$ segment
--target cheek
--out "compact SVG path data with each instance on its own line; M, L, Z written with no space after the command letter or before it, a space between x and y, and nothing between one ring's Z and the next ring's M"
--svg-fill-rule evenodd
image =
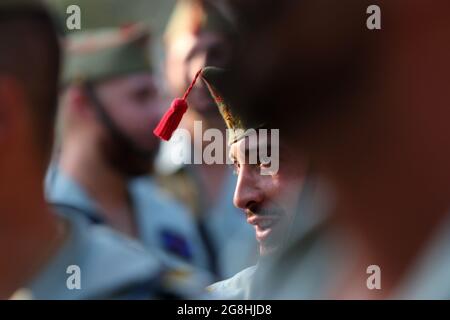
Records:
M283 190L283 188L281 188L280 182L277 177L266 176L262 176L263 181L261 181L262 188L266 197L266 198L275 200L277 202L282 198Z
M288 215L293 214L298 204L299 199L302 187L302 182L297 180L293 181L288 180L284 181L280 176L273 182L274 195L276 198L279 205L283 207Z
M142 108L131 101L124 99L115 101L111 109L110 115L120 127L125 130L132 131L139 127L146 121L147 117L145 110L145 108Z

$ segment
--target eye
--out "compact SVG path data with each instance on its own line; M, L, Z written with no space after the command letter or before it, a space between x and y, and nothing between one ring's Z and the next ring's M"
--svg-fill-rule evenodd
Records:
M235 160L232 166L233 168L233 174L237 176L238 175L239 175L240 166L238 162L236 161Z
M135 101L142 105L143 105L150 99L156 96L156 89L152 88L144 87L146 88L141 88L138 90L134 92L133 97Z
M273 167L272 166L272 160L267 158L268 159L259 159L258 164L258 168L262 173L264 170L264 174L267 175L272 175L276 174Z
M266 159L258 158L258 165L259 167L268 168L271 166L271 161L270 159Z

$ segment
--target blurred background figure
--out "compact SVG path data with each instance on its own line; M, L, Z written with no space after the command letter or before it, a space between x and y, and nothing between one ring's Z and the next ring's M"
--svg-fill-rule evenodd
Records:
M176 0L135 0L129 5L124 6L123 0L98 0L94 1L88 0L43 0L55 11L59 14L60 18L68 17L67 8L72 5L78 5L81 11L81 26L82 30L95 29L122 25L127 23L131 20L143 23L149 25L154 36L159 38L164 31L165 25Z
M246 224L244 215L232 205L232 201L236 178L232 174L232 170L223 164L192 164L194 159L187 159L188 165L175 165L171 159L183 149L192 150L200 147L202 152L204 145L196 145L177 138L176 132L170 143L163 144L157 167L160 174L160 184L184 203L190 207L208 250L211 270L215 273L218 279L224 279L255 263L257 254L257 246L252 228ZM229 14L219 1L179 0L168 24L164 38L166 57L165 69L169 89L174 97L180 97L189 85L197 71L208 65L220 67L225 65L229 60L237 31ZM219 128L225 135L225 127L220 114L205 85L199 81L189 96L189 109L182 122L181 126L189 131L192 137L194 136L194 121L201 121L202 128L201 133L210 128ZM188 147L182 143L189 143ZM193 155L195 151L189 153Z
M123 27L95 29L69 34L66 39L66 59L61 96L60 124L61 148L49 173L47 181L47 193L49 201L61 207L67 207L89 219L93 223L107 225L130 237L138 240L150 251L159 255L174 267L181 266L190 266L200 270L207 270L207 256L191 215L161 192L150 178L152 163L157 152L159 143L150 132L160 117L161 101L157 80L153 73L149 53L149 32L143 25L131 24ZM205 279L199 281L208 281L209 275L204 271Z
M3 151L0 162L0 172L2 179L0 186L1 225L0 242L4 256L0 265L2 280L0 286L0 298L29 299L64 299L151 298L163 297L160 285L161 264L132 241L109 229L92 225L80 215L73 215L69 208L56 207L50 208L44 199L43 180L52 149L54 118L56 113L59 80L60 48L52 19L40 2L31 0L16 0L0 2L0 110L2 126L0 144Z
M450 46L448 40L450 34L449 5L448 1L436 1L427 6L421 1L377 1L382 13L382 29L373 31L366 27L367 9L373 2L360 0L334 1L229 1L239 17L243 43L229 67L232 72L229 83L236 107L247 110L246 118L263 112L267 113L272 125L284 131L297 155L310 158L322 181L326 181L334 196L333 225L343 231L353 246L343 252L352 252L342 272L333 272L334 284L325 296L333 298L450 298L449 220L450 200L450 155L449 98ZM272 271L272 288L280 288L296 277L296 269L289 267L301 258L293 246ZM376 265L381 273L381 288L372 290L368 286L368 266Z

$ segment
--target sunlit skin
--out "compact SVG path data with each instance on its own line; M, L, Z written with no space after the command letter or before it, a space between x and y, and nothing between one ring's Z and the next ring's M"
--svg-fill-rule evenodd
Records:
M165 70L169 88L174 96L182 96L198 71L206 66L210 65L223 68L230 58L231 51L228 38L217 32L207 31L203 30L197 33L188 30L170 39L166 45L166 66ZM193 136L194 132L194 121L202 121L203 131L214 127L225 131L225 125L216 105L203 81L197 81L197 82L190 94L188 100L189 107L181 122L180 127L188 130ZM206 198L209 202L211 206L219 200L223 189L224 180L228 176L228 171L226 167L222 165L206 165L202 166L195 166L195 171L198 175L203 188L207 194Z
M199 70L206 66L210 66L221 67L225 66L231 55L229 42L226 37L218 33L212 32L201 32L196 38L196 40L192 48L189 52L185 61L187 74L186 83L188 84ZM211 125L216 124L217 119L221 120L216 105L211 97L209 92L203 82L199 80L190 95L189 101L191 102L191 110L198 114L196 117L204 117L205 120L212 121Z
M187 32L172 40L167 46L166 76L168 81L169 86L174 96L182 96L185 91L198 71L206 66L224 67L230 58L231 52L228 38L219 33L210 31L203 31L196 34ZM195 120L199 120L203 121L204 128L224 128L224 125L215 103L206 87L202 81L198 81L189 96L189 109L182 122L182 126L193 132L192 124Z
M305 175L304 170L305 166L299 163L293 167L281 158L278 172L273 172L268 175L261 175L261 169L270 167L268 163L250 164L248 153L256 151L258 147L267 147L267 141L244 138L231 145L230 156L234 163L235 171L238 177L233 200L235 206L243 210L246 214L248 223L254 226L256 237L260 247L260 253L263 257L273 252L283 245L289 230L289 226L292 221L296 211L300 193L302 189Z

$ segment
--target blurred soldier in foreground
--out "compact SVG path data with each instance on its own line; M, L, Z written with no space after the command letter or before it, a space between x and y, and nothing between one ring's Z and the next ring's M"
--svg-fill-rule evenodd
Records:
M67 58L64 73L64 89L62 94L61 125L61 150L57 163L50 171L48 181L48 197L51 202L72 209L95 223L107 225L139 241L152 252L159 255L174 267L194 267L204 271L207 267L207 260L203 245L190 215L157 188L149 176L154 156L158 149L158 142L151 132L152 128L160 113L161 101L155 77L151 68L148 49L149 32L140 25L134 24L121 28L114 28L86 31L69 35L66 42ZM200 283L210 278L205 270L206 279L197 279Z
M248 29L243 36L244 45L229 68L235 74L230 77L230 91L235 93L237 107L246 107L248 117L264 112L268 114L273 125L290 134L292 147L301 156L307 155L316 165L316 170L327 180L335 195L336 207L334 211L335 225L344 229L353 242L352 258L344 273L334 273L335 287L326 296L334 298L450 298L450 166L449 87L450 59L450 22L448 15L450 3L438 0L427 6L421 1L378 1L381 11L381 30L368 30L366 10L373 1L350 0L344 1L281 1L274 4L269 1L248 1L244 6L241 2L229 0L239 6ZM286 266L300 256L298 251L291 249L272 274L279 274L288 269L292 273L272 277L273 283L288 282L296 276L295 270ZM379 288L368 287L368 266L379 266L381 281ZM268 64L256 58L261 51L271 58ZM283 105L283 113L275 109L274 105Z
M52 147L54 117L56 110L60 53L57 36L51 20L42 5L33 0L20 0L8 1L2 0L0 4L0 116L1 125L0 144L3 151L0 162L0 173L2 180L0 187L1 226L0 243L3 255L0 271L2 279L0 285L0 298L39 299L90 299L113 298L142 298L161 297L157 292L157 281L161 271L159 263L136 244L105 228L91 225L81 216L72 214L67 208L50 208L45 201L42 186ZM55 209L60 215L54 214Z
M194 214L210 254L210 269L217 275L217 279L224 279L249 266L253 265L256 259L257 247L252 229L245 222L244 216L231 204L236 180L230 169L222 164L193 164L192 155L197 151L201 152L206 144L202 139L203 145L180 139L175 132L173 139L162 147L160 172L162 185L190 207ZM166 71L169 86L174 96L181 96L198 70L208 65L223 66L230 58L231 49L236 32L230 19L215 1L179 0L167 28L165 40L167 54ZM204 134L207 129L218 128L225 136L225 127L215 104L204 85L200 82L193 89L189 97L189 108L181 126L189 131L192 137ZM173 155L182 152L192 156L185 160L190 164L173 164ZM194 130L194 123L201 124L201 130Z

